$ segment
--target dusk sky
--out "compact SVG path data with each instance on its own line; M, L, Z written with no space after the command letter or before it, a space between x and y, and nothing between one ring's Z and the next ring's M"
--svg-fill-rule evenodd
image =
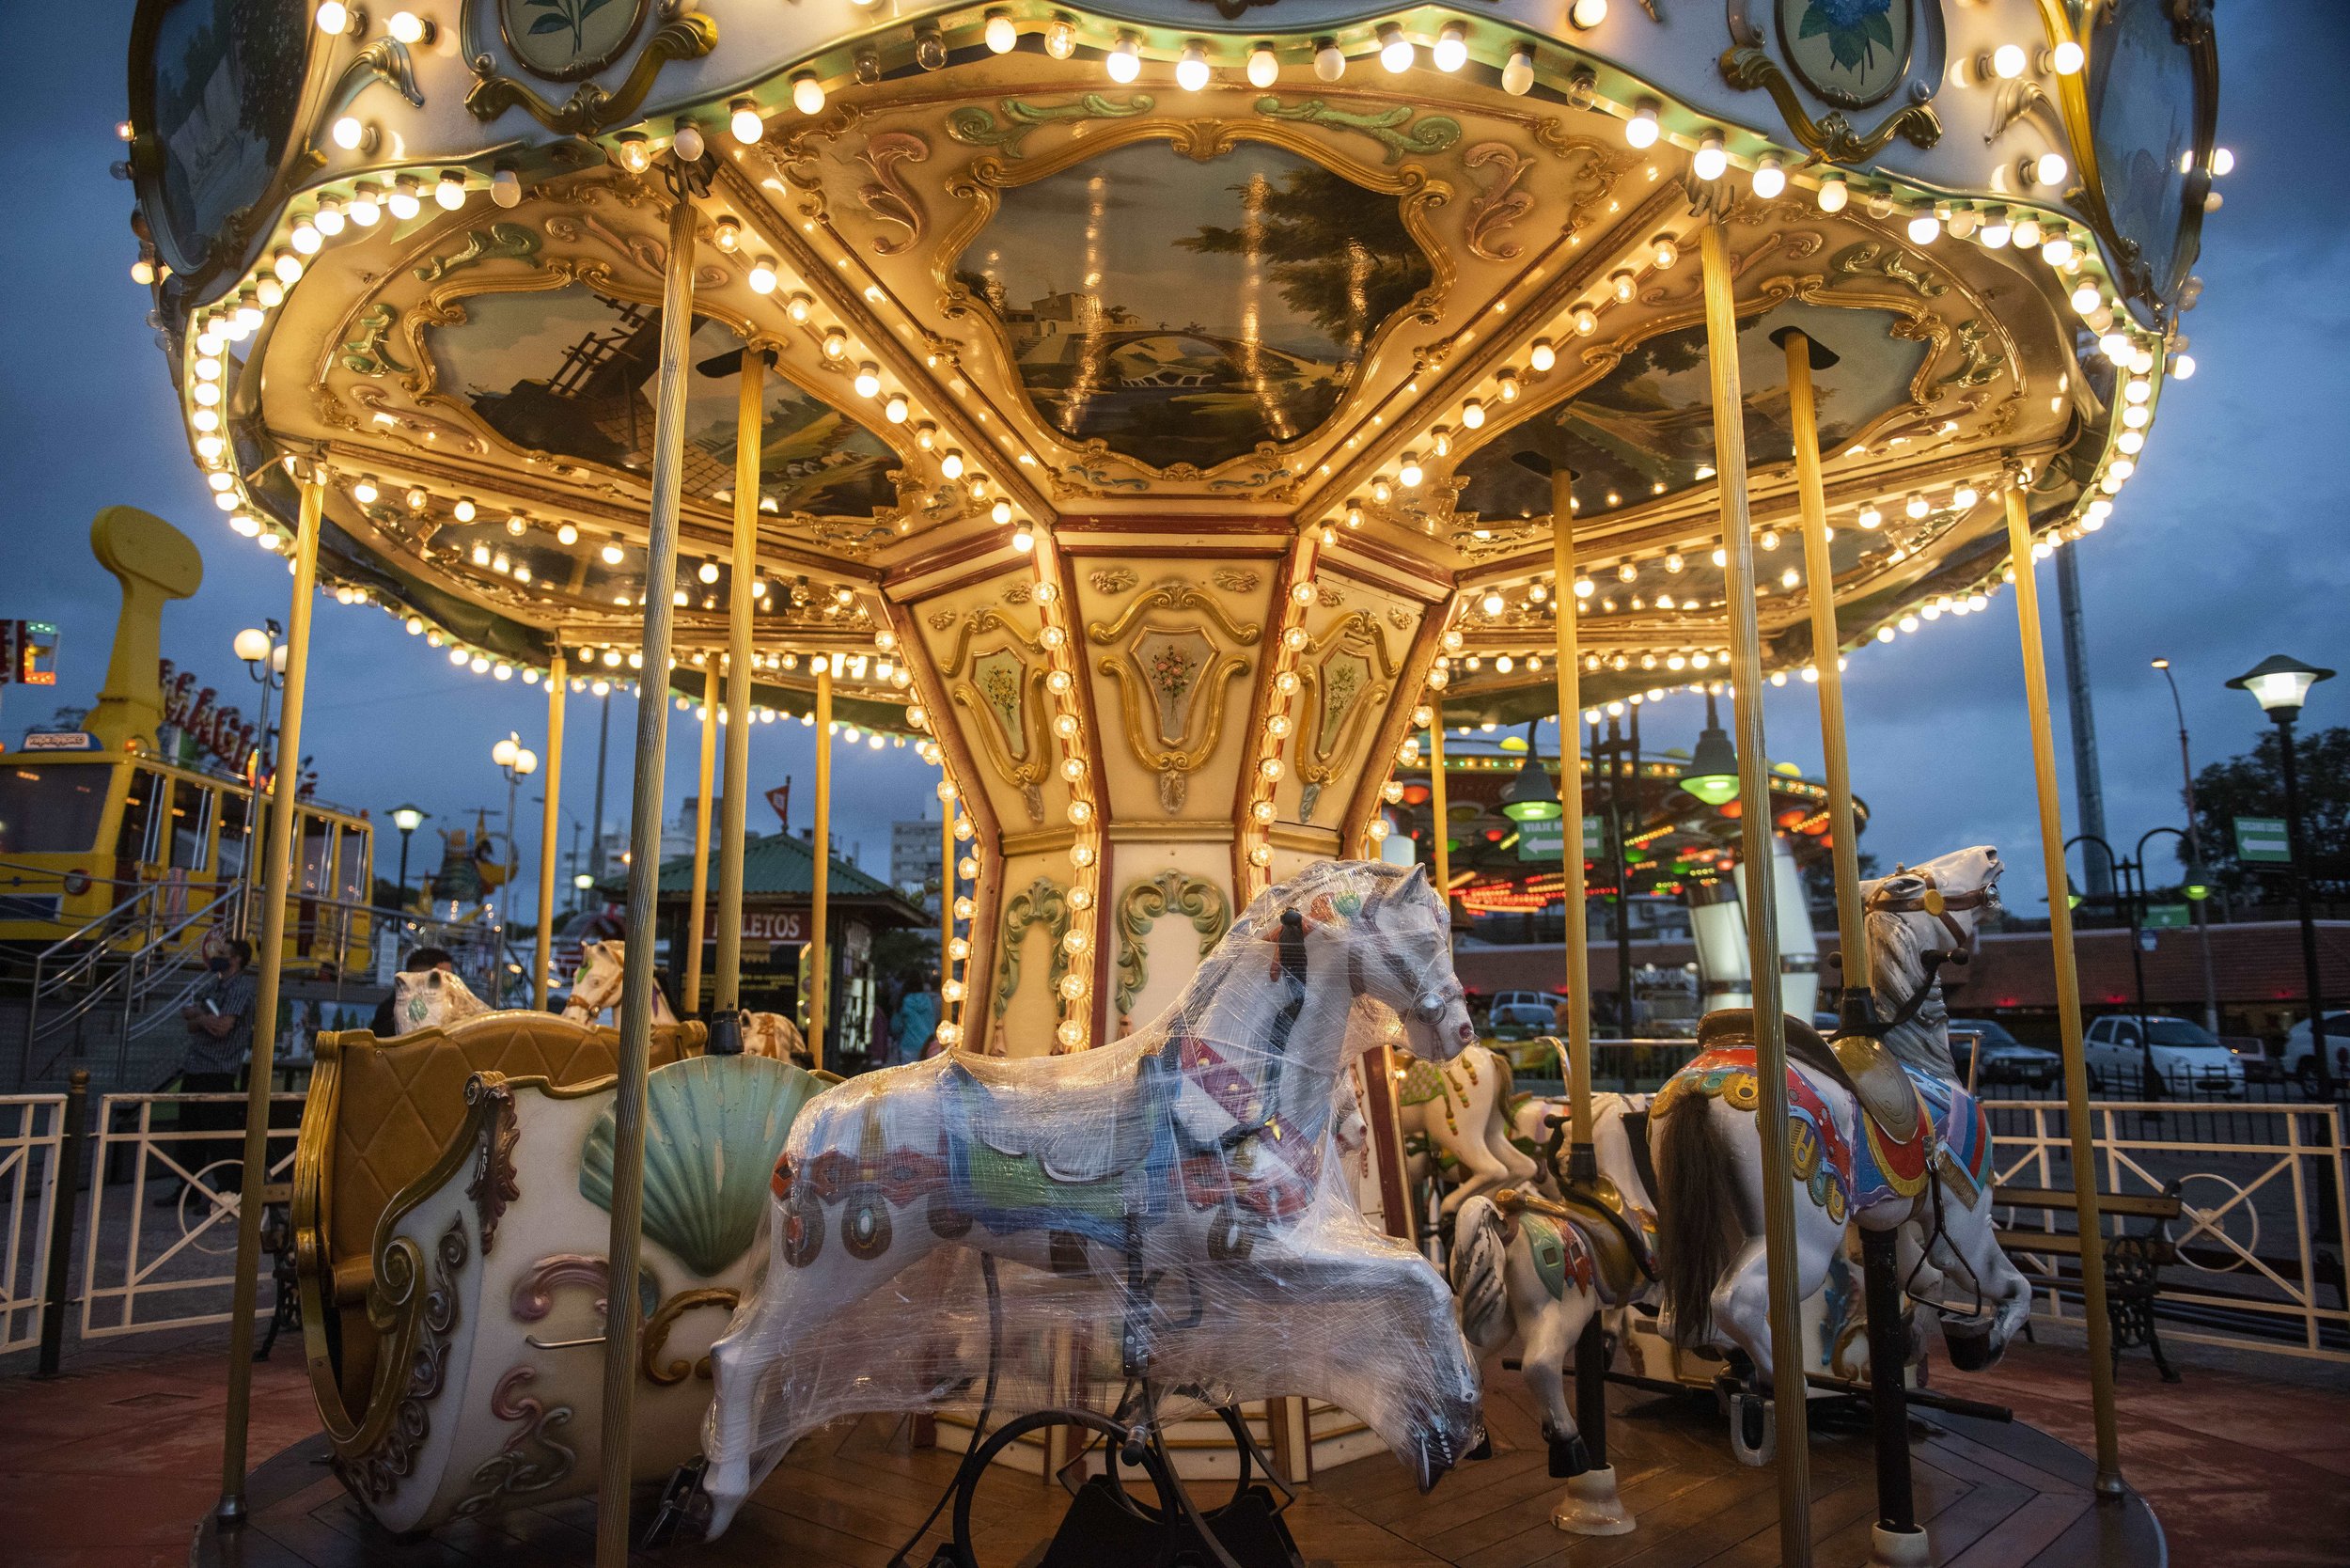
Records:
M2167 389L2142 461L2106 529L2079 545L2109 827L2118 843L2182 819L2175 720L2153 656L2174 660L2198 765L2249 747L2265 723L2249 698L2220 684L2273 651L2350 667L2343 610L2350 585L2342 478L2350 428L2342 389L2350 346L2350 165L2326 146L2350 42L2350 7L2281 3L2221 8L2222 141L2237 158L2203 235L2201 305L2185 319L2200 373ZM251 712L253 689L229 648L237 629L287 614L287 566L228 532L191 462L143 290L132 282L131 188L108 176L119 146L131 3L95 0L79 7L17 7L1 79L21 128L10 219L0 234L11 298L0 321L0 404L7 524L0 525L0 617L51 619L64 628L55 691L0 688L0 726L11 742L61 703L88 704L102 676L118 595L86 545L93 512L118 502L155 510L194 537L206 558L202 593L165 611L163 652ZM2013 593L1985 614L1944 620L1853 658L1849 677L1856 785L1875 813L1863 845L1888 866L1982 841L1998 846L2009 864L2005 901L2019 916L2044 913ZM538 690L459 672L380 611L321 602L315 618L313 698L305 749L317 756L323 796L376 814L411 798L449 826L506 802L489 750L509 729L537 745L545 705ZM932 772L908 747L838 757L836 836L885 875L890 821L935 810ZM755 792L796 775L795 811L810 777L812 731L781 724L758 729L751 771ZM1816 773L1820 750L1810 689L1793 684L1767 706L1773 754ZM572 699L564 806L585 821L596 761L596 704ZM615 698L606 820L624 823L634 704ZM1690 745L1702 707L1683 698L1643 724L1650 746ZM672 725L669 813L694 788L691 718ZM2317 688L2309 724L2350 723L2350 679ZM525 885L533 874L537 811L525 804ZM2056 666L2054 572L2040 570ZM378 870L391 874L397 836L384 831ZM2057 730L2069 788L2070 754L2060 694ZM774 815L754 802L753 829L772 830ZM435 857L420 835L413 870Z

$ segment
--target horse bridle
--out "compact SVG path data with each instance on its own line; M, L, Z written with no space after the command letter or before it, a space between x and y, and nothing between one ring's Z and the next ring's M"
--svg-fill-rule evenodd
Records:
M1915 894L1896 896L1881 886L1864 901L1864 911L1895 914L1924 913L1935 918L1949 933L1956 946L1945 955L1945 962L1968 963L1976 945L1977 935L1953 917L1953 913L1981 909L1996 902L1996 884L1988 882L1966 894L1947 894L1939 888L1933 871L1921 868L1914 870L1897 870L1897 875L1916 876L1924 886Z

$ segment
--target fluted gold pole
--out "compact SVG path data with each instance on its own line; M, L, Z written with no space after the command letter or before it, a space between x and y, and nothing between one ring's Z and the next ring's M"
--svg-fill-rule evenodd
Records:
M1774 1396L1781 1568L1809 1568L1812 1557L1809 1499L1808 1413L1796 1269L1784 1015L1779 1003L1780 955L1777 940L1773 831L1762 701L1762 677L1735 308L1721 222L1709 218L1701 227L1705 316L1725 556L1725 594L1729 621L1750 967L1756 1006L1752 1010L1759 1090L1764 1235L1767 1262L1769 1341L1775 1372Z
M258 893L264 903L258 950L233 1278L227 1395L222 1469L222 1492L214 1514L220 1526L233 1529L246 1522L245 1480L263 1185L267 1179L267 1138L289 887L290 884L312 608L316 594L316 564L325 477L314 467L302 478L293 557L294 575L289 614L277 764L272 775L269 824Z
M559 648L553 654L549 667L542 817L539 875L539 922L534 949L533 1008L542 1012L548 1010L551 981L552 933L556 909L563 748L565 742L566 658Z
M691 197L678 190L670 212L657 373L653 460L643 603L642 661L634 771L610 1209L608 1278L623 1282L607 1295L596 1534L596 1568L628 1568L634 1399L641 1323L638 1296L646 1101L655 975L656 912L669 703L668 688L682 470L687 344L691 324L697 212Z
M824 1033L829 972L828 915L829 830L831 796L833 674L830 655L817 660L814 729L816 749L813 820L810 953L810 982L807 1012L810 1023L807 1044L817 1069L825 1066Z
M956 810L955 802L942 800L941 924L939 962L941 992L938 1020L941 1026L952 1020L952 1007L943 988L952 977L951 947L955 937L955 915L957 842L953 831Z
M742 913L754 659L753 639L763 426L763 358L746 345L741 362L731 565L723 802L720 834L720 865L714 1008L731 1011L740 1005Z
M1580 696L1581 659L1576 611L1573 472L1560 466L1551 474L1555 619L1555 680L1559 707L1559 776L1558 790L1561 813L1561 864L1564 880L1564 951L1568 1003L1568 1085L1574 1145L1578 1157L1591 1147L1590 1004L1587 883L1583 855L1584 780L1581 760L1582 709ZM1589 1175L1571 1165L1571 1171L1581 1179Z
M1432 715L1429 727L1430 806L1434 823L1433 862L1439 898L1449 914L1452 909L1443 704L1440 697L1432 692L1428 705Z
M2004 495L2023 655L2027 706L2032 743L2064 1074L2090 1376L2096 1439L2096 1489L2102 1497L2120 1497L2126 1488L2120 1466L2115 1414L2111 1329L2107 1309L2096 1156L2082 1041L2080 999L2064 858L2064 838L2029 520L2021 485L2011 481Z
M708 922L709 864L713 820L713 793L719 724L717 695L723 660L713 660L705 675L697 740L697 784L694 816L693 855L680 1008L689 1017L699 1011Z

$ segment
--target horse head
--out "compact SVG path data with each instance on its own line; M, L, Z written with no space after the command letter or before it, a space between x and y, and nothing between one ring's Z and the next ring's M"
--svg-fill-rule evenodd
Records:
M1962 963L1972 954L1982 916L1998 909L1998 882L2005 869L1995 847L1981 845L1952 852L1913 867L1899 865L1891 875L1860 884L1864 905L1871 915L1888 915L1906 927L1918 950L1944 952Z
M1266 891L1250 910L1256 933L1279 951L1284 936L1329 952L1355 994L1377 999L1400 1015L1412 1054L1432 1060L1448 1059L1477 1039L1461 984L1453 971L1448 913L1433 889L1424 866L1407 871L1376 862L1324 862Z

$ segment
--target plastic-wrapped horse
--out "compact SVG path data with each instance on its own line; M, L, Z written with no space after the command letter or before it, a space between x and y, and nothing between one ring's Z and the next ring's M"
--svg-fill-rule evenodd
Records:
M1937 1308L1952 1364L1965 1371L1989 1366L2029 1315L2030 1287L1998 1247L1991 1221L1990 1132L1980 1105L1959 1080L1950 1058L1937 968L1970 954L1981 915L1998 906L1998 855L1987 846L1963 850L1862 886L1878 1012L1894 1020L1876 1051L1860 1043L1829 1043L1798 1019L1788 1018L1790 1147L1796 1191L1796 1294L1815 1292L1842 1244L1848 1220L1875 1231L1898 1228L1902 1278L1914 1299ZM1675 1342L1691 1346L1715 1340L1746 1352L1766 1385L1771 1376L1752 1012L1725 1009L1700 1022L1700 1055L1657 1093L1649 1117L1659 1200L1664 1304ZM1966 1305L1943 1304L1935 1293L1950 1274Z
M1120 1420L1148 1421L1158 1388L1212 1404L1288 1393L1326 1399L1363 1418L1429 1486L1477 1440L1480 1386L1443 1280L1417 1252L1373 1232L1340 1187L1333 1135L1351 1016L1366 997L1400 1013L1412 1049L1441 1060L1475 1039L1450 958L1447 915L1420 869L1324 862L1257 897L1166 1016L1134 1036L1086 1053L1008 1060L954 1053L851 1079L810 1104L776 1170L772 1254L764 1281L712 1352L717 1390L704 1442L715 1534L794 1439L851 1412L980 1406L979 1386L1010 1403L1042 1387L1046 1403L1115 1401ZM948 1332L975 1293L954 1282L977 1251L991 1309L973 1336Z

